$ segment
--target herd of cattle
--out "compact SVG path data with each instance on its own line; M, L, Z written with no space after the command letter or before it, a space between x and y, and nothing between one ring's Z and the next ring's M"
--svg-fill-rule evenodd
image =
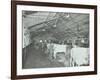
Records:
M74 45L72 47L69 45L63 44L49 43L43 44L45 43L41 43L42 47L41 47L45 54L49 55L49 58L52 60L56 60L60 52L60 54L58 62L62 62L66 67L79 66L84 66L89 65L89 48L81 47ZM36 46L34 46L38 49L40 47Z

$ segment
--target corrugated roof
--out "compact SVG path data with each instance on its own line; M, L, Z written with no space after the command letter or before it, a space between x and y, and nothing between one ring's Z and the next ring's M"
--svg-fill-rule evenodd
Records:
M27 16L23 18L23 22L25 26L24 27L29 29L32 32L37 34L36 36L40 35L40 34L45 37L46 35L44 34L49 34L47 35L50 36L52 35L49 35L50 34L54 35L52 36L54 37L58 39L63 39L63 41L66 37L68 38L76 36L84 36L88 35L89 37L89 14L75 13L65 13L49 12L42 12L38 11L34 13L32 15L32 13L29 15L25 15Z

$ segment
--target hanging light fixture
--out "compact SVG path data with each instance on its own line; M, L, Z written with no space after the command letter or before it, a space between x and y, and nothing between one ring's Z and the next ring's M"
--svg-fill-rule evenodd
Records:
M42 42L42 40L39 41Z
M53 25L54 28L58 26L55 25L57 24Z
M44 29L42 29L42 31L47 31Z

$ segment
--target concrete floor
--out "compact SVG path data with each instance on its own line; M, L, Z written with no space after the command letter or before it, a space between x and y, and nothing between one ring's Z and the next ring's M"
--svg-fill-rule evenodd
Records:
M22 60L22 67L23 69L36 68L46 68L59 67L64 67L64 64L56 61L51 61L48 57L48 55L44 53L41 49L36 50L33 45L34 44L32 44L28 46L24 49L23 50L23 56L24 58L26 52L26 56L25 59Z

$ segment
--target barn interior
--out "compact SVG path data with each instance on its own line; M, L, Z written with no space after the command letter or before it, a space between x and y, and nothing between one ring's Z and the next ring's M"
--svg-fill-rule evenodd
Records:
M60 67L64 67L81 66L88 66L89 64L89 14L84 13L78 13L60 12L54 12L36 11L22 11L22 15L23 39L22 59L22 67L23 69L36 68L45 68ZM71 52L75 53L76 50L76 54L71 54L73 53Z

